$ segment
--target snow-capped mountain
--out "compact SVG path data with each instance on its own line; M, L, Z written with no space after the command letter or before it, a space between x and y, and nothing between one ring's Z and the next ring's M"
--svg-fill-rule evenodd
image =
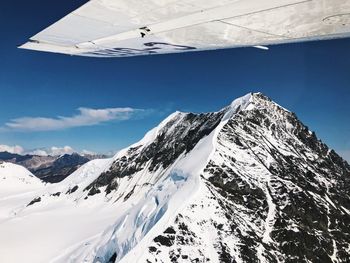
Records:
M15 209L20 205L27 204L32 200L35 193L44 189L45 185L29 171L25 168L16 164L8 163L0 161L0 228L2 228L2 223L10 219L8 218L14 218L16 214ZM4 249L6 249L6 243L0 242L0 254L4 253ZM3 262L1 255L0 257L0 262ZM5 237L8 239L11 235Z
M117 153L113 158L88 162L58 184L47 185L34 192L30 201L19 200L0 221L0 262L21 262L24 254L27 262L269 262L346 262L350 257L350 166L332 150L317 139L316 135L300 122L294 114L276 104L259 92L239 98L218 112L201 114L175 112L147 134L141 141ZM20 248L22 254L15 253ZM0 201L0 210L4 204Z
M4 162L0 161L0 198L7 197L14 194L19 194L30 191L33 191L43 187L44 183L37 178L29 171L25 168L19 165Z
M73 153L71 154L65 154L61 156L57 156L50 165L43 166L33 169L33 173L42 180L53 183L59 182L61 181L71 174L76 170L82 165L91 160L86 157L80 155L77 153Z
M30 171L37 177L46 182L56 183L61 181L71 174L81 166L91 160L99 158L106 158L106 156L100 155L94 155L92 154L84 155L76 153L53 156L47 155L47 156L27 154L26 155L22 155L5 152L0 152L0 160L17 164L22 166L26 168Z

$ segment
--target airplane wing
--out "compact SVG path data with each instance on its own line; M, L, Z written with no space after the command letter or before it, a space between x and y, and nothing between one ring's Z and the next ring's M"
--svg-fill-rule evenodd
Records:
M100 57L120 57L140 55L172 53L251 46L260 47L268 45L286 43L347 37L350 37L350 0L91 0L84 5L34 36L20 48L73 55Z

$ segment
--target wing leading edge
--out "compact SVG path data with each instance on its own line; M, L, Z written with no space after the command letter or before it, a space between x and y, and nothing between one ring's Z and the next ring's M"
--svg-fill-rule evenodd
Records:
M250 46L258 47L275 44L348 37L350 36L350 0L218 0L214 1L206 0L92 0L34 36L19 48L73 55L100 57L120 57L141 55L173 53Z

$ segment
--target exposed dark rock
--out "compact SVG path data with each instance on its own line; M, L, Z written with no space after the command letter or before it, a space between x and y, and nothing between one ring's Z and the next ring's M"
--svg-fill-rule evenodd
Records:
M27 205L27 207L39 202L41 202L41 197L38 197L34 199Z
M101 193L101 191L97 188L94 187L90 188L90 189L88 193L88 196L92 196L96 194Z
M173 245L174 243L175 237L171 235L166 236L160 235L158 236L153 240L156 242L160 244L161 245L169 247Z
M131 191L124 197L124 201L127 201L131 196L134 192L136 185L135 185Z
M173 227L169 227L163 232L166 234L176 234L176 232Z
M71 194L78 190L78 186L76 184L74 187L69 189L67 192L67 194Z
M157 248L153 246L150 246L149 249L150 252L153 253L157 251Z

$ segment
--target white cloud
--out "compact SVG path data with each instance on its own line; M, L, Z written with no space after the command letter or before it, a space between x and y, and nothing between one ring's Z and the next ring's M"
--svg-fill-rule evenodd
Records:
M47 148L41 148L37 149L29 150L24 149L23 147L18 145L12 146L4 145L0 145L0 152L6 152L4 151L11 153L24 155L27 154L32 155L47 156L49 155L54 156L58 156L66 154L71 154L75 152L82 154L88 154L92 155L96 153L86 150L84 150L80 152L76 150L70 146L66 146L60 147L55 146Z
M49 153L48 151L48 155L56 156L58 155L71 154L76 151L71 147L69 146L65 146L63 147L51 147Z
M67 146L59 147L54 146L49 148L44 148L36 149L28 151L25 151L25 154L35 155L46 156L50 155L51 156L58 156L66 154L71 154L79 151L77 151L70 146Z
M0 145L0 152L7 152L15 154L21 154L25 151L24 150L21 146L17 145L12 146L4 145Z
M31 131L41 131L60 130L70 128L96 125L105 122L116 120L122 121L123 120L127 120L135 116L146 112L146 110L129 108L110 108L100 109L82 108L78 108L79 114L74 115L70 117L59 116L55 118L35 117L25 117L13 119L6 123L2 130Z
M27 154L33 155L46 156L48 155L47 151L42 149L37 149L33 150L24 152Z
M95 155L96 153L92 151L86 150L85 149L81 151L81 154L86 155Z

